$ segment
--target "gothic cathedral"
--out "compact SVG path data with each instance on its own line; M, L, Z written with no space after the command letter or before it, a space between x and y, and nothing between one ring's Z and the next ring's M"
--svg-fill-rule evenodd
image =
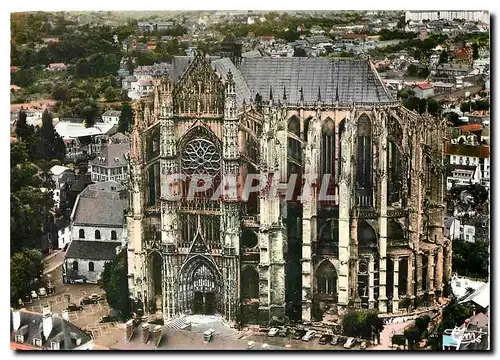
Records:
M385 88L369 59L285 58L252 58L238 59L208 57L199 53L192 57L175 57L168 77L154 79L155 89L151 97L135 103L135 117L132 131L130 209L127 215L129 296L149 313L157 313L167 320L184 313L220 314L229 320L243 319L246 323L265 323L273 318L313 321L348 307L394 312L410 303L432 303L444 293L451 274L451 242L444 237L443 174L443 139L447 136L446 123L427 114L421 115L403 108ZM250 174L258 174L261 179L275 178L276 191L267 191L267 187L247 195L243 191ZM189 197L190 181L200 175L208 176L213 184L208 188ZM235 197L217 194L218 189L228 187L229 179L237 179ZM303 194L304 183L308 183L309 193Z

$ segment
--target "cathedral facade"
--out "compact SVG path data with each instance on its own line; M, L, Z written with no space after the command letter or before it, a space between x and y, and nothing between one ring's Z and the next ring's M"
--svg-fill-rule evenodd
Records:
M272 318L315 320L349 307L375 309L383 313L396 312L407 303L431 303L441 296L451 275L451 242L444 237L443 172L443 140L446 136L446 123L427 114L419 115L404 108L387 91L369 60L310 58L262 58L233 60L197 55L193 57L175 57L169 77L155 79L155 90L151 98L135 104L131 154L130 209L127 215L129 295L149 313L161 313L165 321L182 313L222 314L226 319L264 324ZM204 190L188 196L194 184ZM199 183L201 177L210 179L211 187ZM235 178L234 192L216 190L229 188ZM245 185L259 189L246 194ZM265 183L273 178L274 192Z

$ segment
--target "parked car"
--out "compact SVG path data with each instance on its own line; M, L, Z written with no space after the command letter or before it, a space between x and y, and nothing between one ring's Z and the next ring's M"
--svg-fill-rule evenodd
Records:
M364 340L360 345L360 349L362 350L366 349L367 345L367 344Z
M110 315L106 315L102 317L101 317L99 322L101 323L118 322L116 321L120 320L115 317Z
M247 349L251 349L255 346L255 342L253 341L249 341L247 344Z
M293 338L297 340L300 340L307 332L307 331L300 329L296 329L295 332L295 336Z
M45 288L44 287L40 287L42 288L39 288L38 293L39 296L46 296L47 294L47 292Z
M34 299L38 299L38 295L36 291L32 290L30 294L31 298Z
M90 299L96 301L96 302L104 300L104 299L102 295L99 295L94 293L89 296Z
M352 337L350 337L350 339L349 337L344 345L344 348L349 349L355 344L355 339Z
M69 306L68 304L67 310L70 312L77 311L81 311L83 310L83 306L74 304L70 304Z
M92 299L88 297L83 297L80 301L80 305L96 304L97 302L97 301Z
M319 342L319 344L323 345L328 343L332 340L333 336L328 334L323 334L320 339Z
M47 294L54 294L55 292L55 286L53 285L48 285L47 288Z
M334 335L331 340L330 343L330 344L335 346L336 345L338 344L339 336L335 335Z
M87 280L85 279L71 279L68 281L72 284L86 284L87 282Z
M268 334L269 337L273 337L277 335L279 331L279 329L277 328L271 328L268 333Z
M310 330L308 331L307 331L305 335L302 338L303 341L309 341L313 338L316 333L314 330Z

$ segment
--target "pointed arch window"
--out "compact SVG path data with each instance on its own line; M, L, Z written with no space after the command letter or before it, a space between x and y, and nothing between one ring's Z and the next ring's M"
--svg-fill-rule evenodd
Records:
M327 118L324 122L322 126L321 151L321 168L322 174L330 174L333 178L335 175L335 153L336 149L335 138L335 123L331 118Z
M357 142L356 165L356 179L358 194L358 202L360 206L372 206L372 135L372 130L370 120L367 115L363 115L358 119L357 132Z
M79 232L79 237L80 239L84 239L85 237L85 233L84 229L80 229Z
M101 234L99 230L95 230L95 238L96 240L100 240L101 238Z
M316 271L317 291L319 294L323 294L334 295L337 293L337 272L333 266L330 261L323 261Z
M89 272L93 272L95 271L94 264L93 262L89 262L88 266L88 270Z
M243 299L254 299L259 297L259 277L257 271L253 267L249 266L242 272L241 279L241 293Z

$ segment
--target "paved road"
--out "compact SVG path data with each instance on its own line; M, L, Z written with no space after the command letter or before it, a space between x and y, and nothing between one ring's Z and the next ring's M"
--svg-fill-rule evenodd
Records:
M45 267L44 274L47 274L55 271L58 267L62 265L64 260L64 251L60 250L55 250L51 255L47 256L44 260Z
M369 349L372 350L392 350L392 341L391 341L393 334L400 334L404 332L405 327L411 325L415 320L410 320L406 322L393 324L389 324L385 325L380 335L380 344Z
M24 305L27 310L41 313L44 306L50 305L53 314L61 314L63 310L67 307L67 303L65 295L69 295L71 303L79 304L82 297L87 296L93 293L99 294L103 294L104 290L97 285L93 284L64 284L62 281L62 271L61 266L57 264L63 256L62 252L47 260L47 264L52 267L56 266L49 274L53 285L55 286L55 293L49 296L45 296ZM102 301L97 304L91 304L83 306L83 311L69 312L69 320L74 324L82 329L91 331L96 339L107 336L111 332L116 331L117 323L112 323L100 324L99 321L101 317L109 313L109 307L106 301Z

